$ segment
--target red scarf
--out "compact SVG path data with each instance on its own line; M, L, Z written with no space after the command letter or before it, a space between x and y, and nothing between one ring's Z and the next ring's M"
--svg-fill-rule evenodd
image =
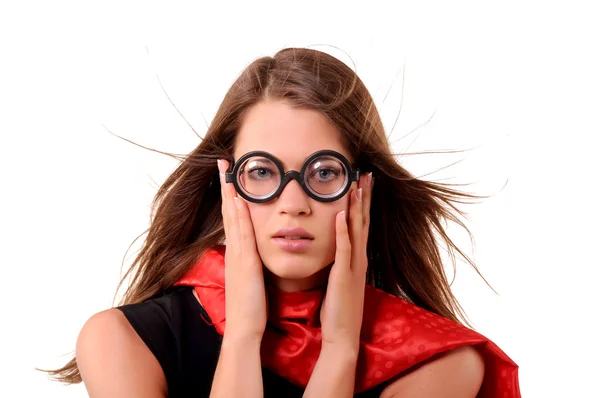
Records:
M406 301L370 286L366 285L360 348L356 371L355 393L365 391L438 354L461 346L476 345L485 360L485 376L478 398L520 398L518 379L518 366L494 343L480 334L455 322L425 310ZM324 293L323 289L289 293L267 286L269 300L268 323L261 345L262 365L299 386L306 387L321 350L320 306ZM224 245L205 252L201 259L174 285L193 286L202 304L218 333L223 335L225 326Z

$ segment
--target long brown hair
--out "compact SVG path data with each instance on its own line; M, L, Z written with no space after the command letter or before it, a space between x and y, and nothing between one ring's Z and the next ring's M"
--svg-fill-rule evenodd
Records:
M152 220L143 247L119 283L117 291L129 277L130 283L121 300L121 305L139 303L164 291L184 275L205 250L223 241L224 237L220 203L221 199L216 160L222 158L232 161L234 139L246 112L261 100L284 100L294 107L317 110L327 117L341 132L346 145L361 171L371 171L376 182L372 196L368 252L369 263L367 279L369 284L452 320L468 324L464 312L452 292L446 276L440 250L445 247L455 267L456 252L477 270L471 260L451 241L443 225L448 221L456 223L468 231L461 219L464 214L456 204L467 203L479 197L455 190L451 185L417 179L401 166L392 152L379 114L370 93L353 70L344 63L329 54L312 49L288 48L276 53L274 57L263 57L252 62L232 85L223 100L201 143L189 155L180 158L181 162L159 189L152 203ZM75 357L62 368L48 371L54 379L67 383L79 383L81 379Z

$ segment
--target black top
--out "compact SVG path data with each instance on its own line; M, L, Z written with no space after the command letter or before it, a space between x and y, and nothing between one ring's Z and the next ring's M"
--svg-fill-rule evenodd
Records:
M215 329L202 319L210 320L207 313L194 296L192 287L173 287L160 296L149 299L142 303L126 305L119 308L159 362L164 372L168 387L169 398L189 398L209 397L212 382L218 360L222 337ZM304 390L263 367L262 372L264 388L264 397L301 397ZM355 396L362 398L379 397L383 388L383 384Z

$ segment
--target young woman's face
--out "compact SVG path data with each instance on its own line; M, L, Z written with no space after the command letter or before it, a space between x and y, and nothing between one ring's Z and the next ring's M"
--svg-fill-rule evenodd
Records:
M350 193L357 183L339 200L332 202L320 202L308 196L296 180L292 180L285 186L280 196L266 203L257 203L247 202L255 233L258 252L266 268L266 279L281 289L289 291L310 289L327 281L329 265L334 261L336 247L335 242L335 215L342 210L348 210ZM341 153L352 163L353 159L343 145L341 139L341 133L319 111L303 109L294 109L282 101L263 101L248 110L244 118L235 142L234 157L236 161L243 155L251 151L267 151L281 161L285 172L292 170L300 171L305 160L316 151L327 149ZM314 238L300 242L278 237L282 228L301 228ZM304 246L295 250L288 247L297 245Z

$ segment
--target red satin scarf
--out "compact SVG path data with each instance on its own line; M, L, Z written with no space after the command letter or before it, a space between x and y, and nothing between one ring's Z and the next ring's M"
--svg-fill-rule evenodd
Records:
M457 323L425 310L397 297L366 285L360 348L356 372L355 393L365 391L438 354L461 346L476 345L485 360L485 376L478 398L519 398L518 367L498 346L482 335ZM263 366L302 387L307 385L321 350L320 306L324 293L323 289L290 293L267 286L269 300L268 323L261 345L261 358ZM223 334L225 326L224 246L219 246L206 252L187 274L174 285L193 286L218 333Z

